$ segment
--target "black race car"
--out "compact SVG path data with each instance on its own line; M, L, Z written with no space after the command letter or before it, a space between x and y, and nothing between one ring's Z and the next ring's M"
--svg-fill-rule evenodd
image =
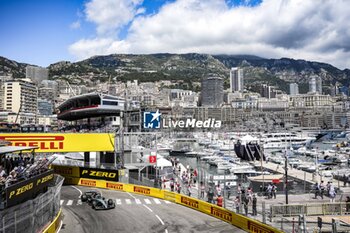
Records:
M84 193L81 197L81 201L83 202L87 202L88 204L92 206L93 209L98 210L104 210L111 209L115 208L115 204L113 200L111 199L106 199L105 196L104 198L100 192L93 190L92 191L88 191Z

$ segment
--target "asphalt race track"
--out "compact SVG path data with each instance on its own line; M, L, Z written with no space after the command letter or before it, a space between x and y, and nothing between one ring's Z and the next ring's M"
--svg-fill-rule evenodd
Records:
M159 199L150 197L103 189L99 189L102 193L104 197L112 199L116 202L116 209L97 211L93 210L89 205L80 201L80 190L83 192L92 189L87 187L75 186L63 186L61 193L61 202L64 216L62 227L60 233L78 233L87 232L95 233L126 232L132 233L141 232L149 232L174 233L181 232L185 233L196 232L219 233L246 232L227 223L215 218L183 206Z

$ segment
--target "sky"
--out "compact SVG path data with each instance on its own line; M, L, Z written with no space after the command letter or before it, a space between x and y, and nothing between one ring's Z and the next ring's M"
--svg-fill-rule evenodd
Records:
M348 0L304 0L29 0L0 0L0 55L16 61L43 66L63 60L78 61L97 55L119 54L182 53L234 54L247 54L270 58L288 57L329 63L341 69L350 68L350 17Z

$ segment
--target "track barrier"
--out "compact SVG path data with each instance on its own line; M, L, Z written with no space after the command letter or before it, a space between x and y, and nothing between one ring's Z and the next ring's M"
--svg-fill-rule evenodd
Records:
M112 190L121 191L139 194L141 195L150 196L170 201L193 209L204 213L229 223L247 232L272 233L282 233L282 231L273 227L256 220L247 217L210 203L194 198L185 195L179 194L165 190L149 187L137 185L121 183L107 180L72 177L65 176L65 184L87 186L85 187L103 188ZM60 169L54 169L57 171Z

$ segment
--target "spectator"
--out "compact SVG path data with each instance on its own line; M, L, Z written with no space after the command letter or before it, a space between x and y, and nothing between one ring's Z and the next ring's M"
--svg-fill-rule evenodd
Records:
M231 190L230 183L228 183L225 187L227 195L227 199L229 199L231 194Z
M276 199L277 187L274 183L272 186L272 194L274 198L275 199Z
M217 195L221 195L222 190L220 186L220 184L218 184L216 188L216 193Z
M237 187L237 194L240 195L241 193L241 184L239 183Z
M205 187L204 183L202 182L200 182L200 198L203 199L204 199Z
M335 201L336 193L335 188L330 182L329 191L330 202L334 202Z
M256 216L257 214L257 199L255 194L253 195L252 204L252 208L253 216Z
M235 201L234 199L234 204L236 209L236 213L239 213L240 203L239 196L236 196Z
M223 198L220 193L219 195L218 193L217 201L217 205L220 207L224 206L223 205Z
M213 189L210 187L207 194L208 200L209 203L213 203L214 193Z
M181 187L179 182L177 185L177 191L179 195L181 192Z
M253 191L251 187L248 187L247 192L248 198L250 203L252 201L253 193Z
M316 182L315 186L314 190L315 188L315 199L317 199L317 196L321 195L320 194L320 184L319 186L318 182Z
M272 184L269 184L267 188L267 197L268 199L272 198Z
M248 208L249 200L245 195L243 198L243 204L245 212L246 217L248 214Z
M170 183L170 188L173 193L174 190L174 181L172 179Z
M347 196L346 199L346 210L347 214L350 214L350 196Z
M323 179L320 184L320 195L323 200L323 198L324 192L326 187L325 187Z
M16 174L16 173L13 169L10 173L10 175L6 178L5 183L6 188L12 184L13 182L17 181Z
M0 166L0 177L4 177L6 174L6 173L3 168L4 167Z

